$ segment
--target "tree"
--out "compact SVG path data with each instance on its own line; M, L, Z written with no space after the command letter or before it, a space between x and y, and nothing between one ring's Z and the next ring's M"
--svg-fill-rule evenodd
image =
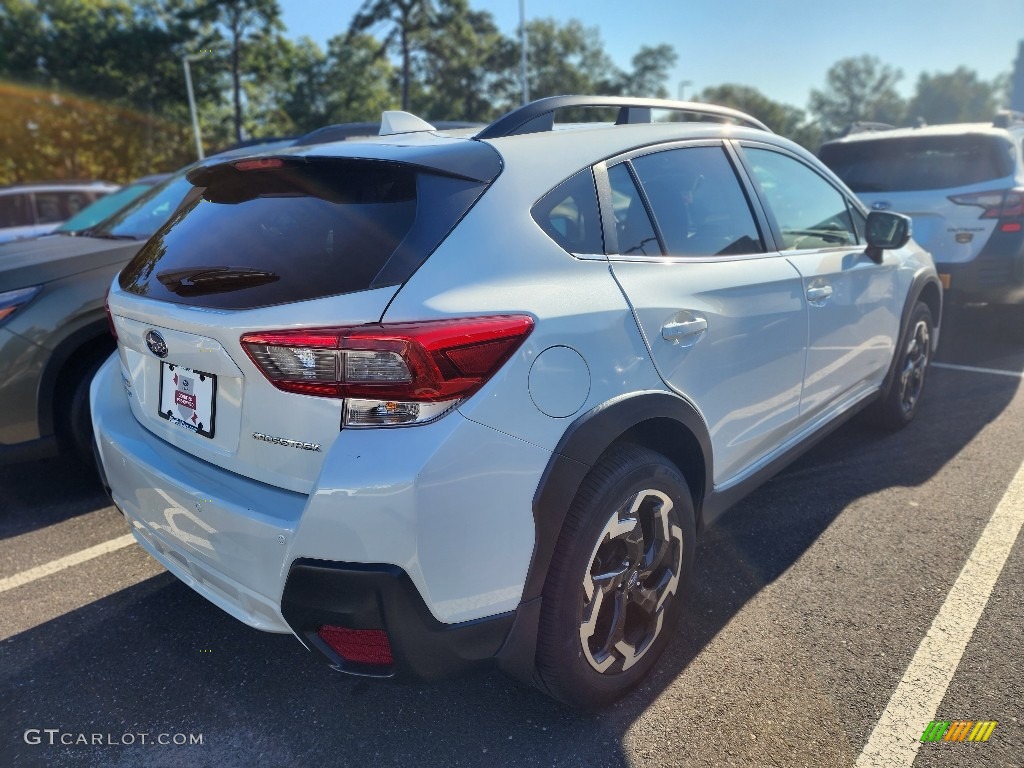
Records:
M915 95L908 104L907 117L912 120L920 118L928 124L966 122L990 120L997 109L997 84L980 81L974 71L962 66L951 73L933 74L922 73L918 79Z
M419 113L428 118L442 120L486 121L491 119L495 110L492 94L508 90L516 84L511 75L512 63L517 60L518 47L498 30L492 14L469 10L468 0L439 0L432 28L417 33L420 38L419 46L424 54L415 74L415 85L419 93L417 97Z
M431 0L365 0L349 25L349 36L364 33L379 24L387 22L393 25L380 47L378 55L382 56L386 51L397 43L401 60L401 102L403 111L409 109L409 91L412 75L412 62L414 43L417 34L429 28L434 14L434 7Z
M1024 112L1024 41L1020 41L1019 45L1009 89L1009 108L1015 111Z
M622 73L617 82L609 84L608 93L640 97L667 98L669 93L665 85L670 71L679 57L670 44L661 44L657 46L643 46L631 59L632 71Z
M825 136L837 136L853 122L868 121L896 124L902 122L905 111L905 103L896 90L896 85L902 77L901 71L882 63L877 57L865 55L840 60L829 69L826 75L826 86L824 90L812 90L808 109L818 120Z
M190 16L199 19L216 23L226 34L229 46L231 84L233 99L233 121L235 141L243 141L242 91L242 66L244 51L249 48L266 50L273 46L267 45L274 39L274 33L282 29L281 12L277 0L209 0L197 8Z
M725 84L704 89L700 94L698 100L743 111L760 120L775 132L799 143L812 151L816 150L821 141L820 131L816 125L807 123L804 111L790 105L771 100L755 88L737 84Z
M389 60L379 56L379 45L375 39L365 34L348 34L337 36L328 41L327 67L325 73L324 87L328 105L328 122L344 122L379 120L382 111L396 109L399 105L390 86L395 74L394 68Z
M0 92L0 113L5 115L1 154L9 157L0 171L0 182L42 177L99 176L118 181L137 175L180 165L188 135L176 125L187 125L187 109L179 55L188 40L203 30L183 23L177 14L186 0L144 0L135 4L126 0L40 0L36 2L5 0L0 11L0 77L21 84ZM200 97L209 92L200 88Z

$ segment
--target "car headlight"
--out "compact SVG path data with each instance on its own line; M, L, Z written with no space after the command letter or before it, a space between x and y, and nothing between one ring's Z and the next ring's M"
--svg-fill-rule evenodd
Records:
M0 325L4 322L22 307L26 305L42 290L42 286L34 286L0 293Z

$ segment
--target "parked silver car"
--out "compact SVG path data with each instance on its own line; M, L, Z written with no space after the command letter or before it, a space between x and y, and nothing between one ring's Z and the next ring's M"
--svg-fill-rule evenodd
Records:
M27 237L32 237L51 232L59 225L100 198L119 189L118 185L100 181L80 182L58 181L59 182L23 184L0 187L0 243Z

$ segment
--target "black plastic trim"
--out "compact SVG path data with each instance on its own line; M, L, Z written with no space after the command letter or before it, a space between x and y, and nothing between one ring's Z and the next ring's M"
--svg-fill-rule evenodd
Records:
M355 675L412 680L433 680L443 678L495 657L505 642L514 618L512 612L476 620L452 624L441 623L430 612L408 574L398 566L386 564L345 563L303 558L293 562L285 587L281 607L283 616L295 633L307 647L320 653L334 669ZM354 629L381 629L387 632L395 663L393 667L354 664L342 659L317 636L317 630L324 624Z
M704 455L705 470L704 489L711 489L713 475L711 442L704 420L692 405L683 399L663 391L645 391L615 398L592 409L578 418L567 428L542 476L533 501L536 543L522 598L526 602L540 596L554 549L566 515L586 475L604 452L621 436L635 426L653 419L667 419L677 422L695 436Z
M738 110L701 103L657 99L605 96L562 95L539 99L512 111L493 122L477 134L476 138L485 140L552 130L555 110L577 107L619 107L619 112L616 125L635 123L651 123L651 109L668 110L712 117L724 120L734 120L751 127L772 133L767 126L755 118Z
M556 447L540 481L534 497L535 545L522 596L506 641L497 658L500 668L526 682L530 682L534 673L537 635L542 604L542 593L553 554L568 511L586 475L604 452L617 440L631 429L649 420L664 419L673 420L696 437L704 457L705 473L702 485L705 490L713 487L712 451L710 437L702 417L689 402L663 391L642 391L613 399L594 408L577 418L567 429ZM699 498L695 506L699 518L701 507Z

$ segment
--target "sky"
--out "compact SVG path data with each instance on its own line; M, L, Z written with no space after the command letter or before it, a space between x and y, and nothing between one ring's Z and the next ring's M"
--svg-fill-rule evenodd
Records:
M607 52L617 65L628 70L631 57L644 45L672 44L679 58L667 85L672 97L690 97L706 87L728 83L751 85L772 99L805 109L811 89L824 87L826 70L840 58L870 54L904 72L897 89L909 97L920 73L950 72L963 64L987 81L1012 70L1020 41L1024 39L1024 0L889 0L885 2L861 2L857 0L524 0L527 18L577 19L599 30ZM345 30L362 0L279 0L289 37L308 36L324 47L327 39ZM473 9L490 11L504 34L515 35L519 24L519 0L468 0Z

